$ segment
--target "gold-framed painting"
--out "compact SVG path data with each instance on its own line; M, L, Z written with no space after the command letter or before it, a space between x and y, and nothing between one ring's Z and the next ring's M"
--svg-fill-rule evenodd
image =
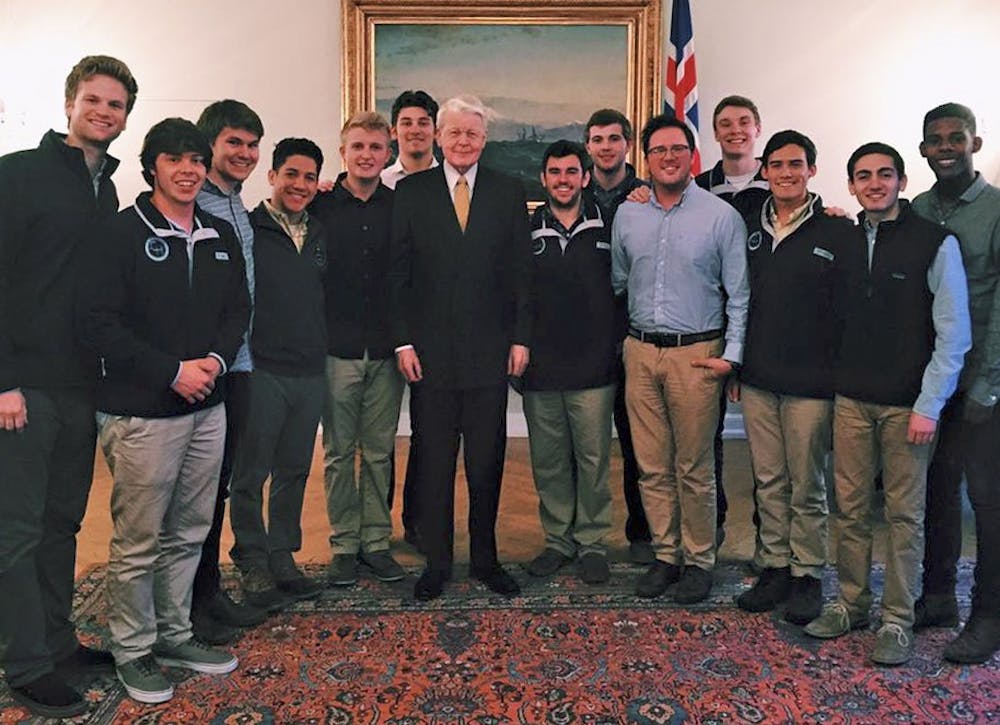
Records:
M582 142L585 123L592 111L607 107L619 109L632 121L636 135L651 115L660 111L661 0L461 0L342 0L344 71L342 107L345 119L357 111L375 109L389 118L393 99L404 90L425 90L440 102L459 93L479 96L494 113L482 162L523 179L530 201L543 199L538 177L543 148L560 137ZM646 169L633 144L631 158L641 175Z

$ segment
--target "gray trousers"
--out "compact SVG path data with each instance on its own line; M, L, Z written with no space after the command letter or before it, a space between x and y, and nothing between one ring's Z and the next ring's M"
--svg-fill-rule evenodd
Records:
M533 475L539 498L540 519L545 533L545 545L568 556L605 551L605 538L611 527L611 496L608 481L612 415L615 385L571 391L525 391L524 410L529 432L529 441Z
M271 553L289 553L301 549L301 518L305 487L311 465L316 435L325 396L325 381L322 375L302 377L280 376L256 368L251 377L248 419L240 441L231 485L230 504L231 523L235 540L231 556L240 567L258 566L267 567ZM263 514L263 489L269 475L271 479L268 501L268 520L266 526Z
M155 642L178 645L191 637L190 611L193 582L203 544L210 527L215 503L226 428L225 407L221 404L191 414L167 418L147 418L98 414L100 443L114 480L111 502L113 528L108 565L108 620L112 641L112 652L119 666L150 653Z
M93 474L95 435L93 394L86 390L21 389L27 404L28 424L21 432L0 430L0 614L0 636L6 643L3 664L7 681L14 686L23 685L52 670L53 662L71 654L79 644L70 619L75 568L76 536L85 512Z

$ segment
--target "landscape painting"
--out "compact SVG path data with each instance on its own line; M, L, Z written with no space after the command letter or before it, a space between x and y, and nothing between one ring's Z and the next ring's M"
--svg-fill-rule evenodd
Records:
M542 154L547 144L559 139L582 141L585 122L594 110L607 107L628 111L628 28L622 25L454 24L382 24L375 27L374 77L376 108L388 118L394 98L405 89L424 89L440 102L459 93L476 95L493 111L483 163L523 180L529 200L544 199L539 177Z
M542 154L548 143L563 138L582 142L584 124L594 110L607 107L619 109L638 130L660 107L661 0L470 0L343 0L343 118L373 107L388 118L393 100L404 90L425 90L440 102L459 94L477 95L492 111L484 163L522 179L530 200L543 200L539 174ZM633 150L630 159L641 176L645 171L643 161Z

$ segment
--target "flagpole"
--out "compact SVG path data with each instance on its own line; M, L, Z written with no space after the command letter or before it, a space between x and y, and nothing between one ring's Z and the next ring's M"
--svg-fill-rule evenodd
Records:
M670 114L683 121L693 133L695 140L692 162L692 173L700 174L701 166L699 128L697 79L693 35L693 28L689 0L672 0L671 22L670 26L664 100L664 113Z

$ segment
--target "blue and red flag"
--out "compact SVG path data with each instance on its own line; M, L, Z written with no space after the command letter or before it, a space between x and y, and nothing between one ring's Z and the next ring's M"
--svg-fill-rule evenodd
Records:
M696 146L693 150L692 171L695 175L700 172L700 164L697 78L693 40L693 28L689 0L673 0L669 41L670 49L667 61L666 90L664 102L664 113L671 114L680 120L684 121L694 134Z

